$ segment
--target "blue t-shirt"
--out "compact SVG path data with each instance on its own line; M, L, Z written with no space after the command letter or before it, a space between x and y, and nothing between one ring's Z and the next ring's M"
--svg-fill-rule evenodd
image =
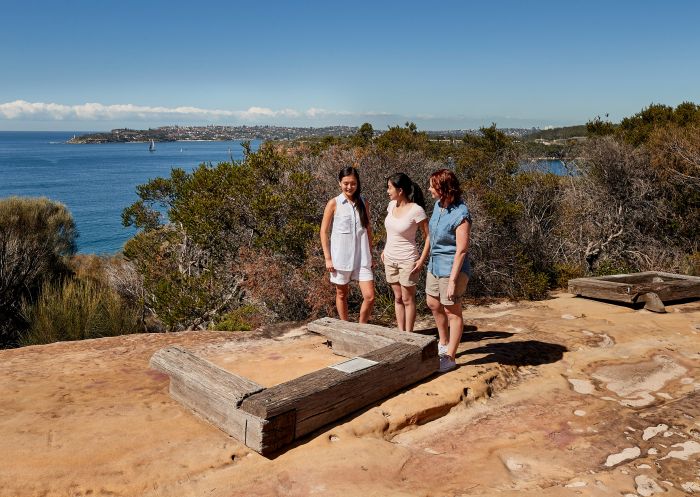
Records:
M430 245L430 255L428 267L428 271L438 277L449 277L451 272L456 250L456 228L464 221L471 223L471 216L465 203L461 200L442 209L438 200L435 205L429 223ZM471 269L467 253L460 272L471 274Z

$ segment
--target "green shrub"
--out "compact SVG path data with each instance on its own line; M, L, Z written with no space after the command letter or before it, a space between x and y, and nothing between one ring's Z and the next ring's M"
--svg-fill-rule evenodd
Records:
M534 271L528 263L518 268L515 275L515 282L519 288L518 297L524 297L531 300L539 300L547 298L550 285L549 277L546 273Z
M28 330L22 334L20 341L22 345L31 345L120 335L133 333L138 329L139 323L138 313L132 308L126 305L116 293L90 280L68 279L60 283L44 283L39 297L34 304L24 303L23 312L30 325Z
M605 259L600 261L596 268L594 275L597 276L603 276L633 273L638 271L638 269L631 266L627 263L623 261L609 259Z
M686 274L693 276L700 276L700 252L696 252L686 257L686 267L687 265Z
M246 304L221 316L221 319L210 324L210 329L222 331L249 331L261 325L260 310L255 306L250 304Z
M583 277L585 273L582 267L571 263L558 263L554 265L554 275L557 288L568 288L568 280Z
M21 304L24 299L35 299L44 280L55 280L70 272L66 265L66 259L75 252L77 232L71 214L64 205L44 198L9 197L0 201L0 347L16 346L20 332L27 324L21 317Z

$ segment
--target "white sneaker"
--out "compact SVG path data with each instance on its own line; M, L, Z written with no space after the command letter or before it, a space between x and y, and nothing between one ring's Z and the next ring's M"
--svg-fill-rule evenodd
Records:
M448 346L449 345L445 344L444 345L438 342L438 355L447 355L448 351Z
M439 358L440 363L439 367L438 372L443 373L450 371L456 368L456 361L451 358L447 355L440 355Z

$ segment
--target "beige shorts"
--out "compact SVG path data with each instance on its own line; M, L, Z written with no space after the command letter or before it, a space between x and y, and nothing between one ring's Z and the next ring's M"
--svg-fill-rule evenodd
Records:
M406 287L415 286L420 278L420 271L411 274L411 272L415 265L415 261L397 262L391 260L385 257L384 262L386 279L389 284L394 284L398 283L402 286Z
M452 305L461 303L461 298L466 291L469 277L466 273L460 272L455 283L455 293L452 301L447 298L447 289L449 281L449 277L438 277L429 272L428 271L426 281L426 294L439 299L442 305Z

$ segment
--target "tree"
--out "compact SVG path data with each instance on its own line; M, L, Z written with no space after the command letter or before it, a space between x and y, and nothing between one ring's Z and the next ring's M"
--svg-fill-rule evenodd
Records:
M300 168L297 160L267 143L258 152L249 152L242 163L221 163L216 166L203 164L190 174L175 168L169 178L158 178L138 188L140 200L123 211L123 222L141 230L125 247L125 256L133 262L144 278L145 298L147 305L171 330L203 327L221 312L235 307L241 302L243 274L238 257L240 249L248 247L258 250L267 250L297 265L304 263L307 243L315 234L318 222L312 188L312 176ZM162 216L158 209L164 209L166 216Z
M419 132L414 122L406 122L404 127L396 126L391 127L376 140L378 148L385 151L396 152L400 150L407 151L412 151L423 150L427 148L428 140L428 135L424 132Z
M667 124L673 121L674 111L672 107L660 104L652 104L631 117L625 118L621 121L619 128L621 135L626 141L634 146L637 146L645 142L655 127Z
M66 263L67 257L75 253L77 232L72 216L65 205L42 198L31 198L11 197L0 201L0 346L16 346L20 331L27 325L21 314L21 305L23 300L33 300L37 296L43 281L52 281L69 272Z
M372 142L374 135L374 131L372 125L369 123L363 123L360 127L355 135L353 136L351 141L354 146L364 146L368 145Z
M611 122L607 120L608 114L605 115L605 121L598 116L586 124L586 129L589 136L603 136L610 135L614 133L616 129L615 125Z

